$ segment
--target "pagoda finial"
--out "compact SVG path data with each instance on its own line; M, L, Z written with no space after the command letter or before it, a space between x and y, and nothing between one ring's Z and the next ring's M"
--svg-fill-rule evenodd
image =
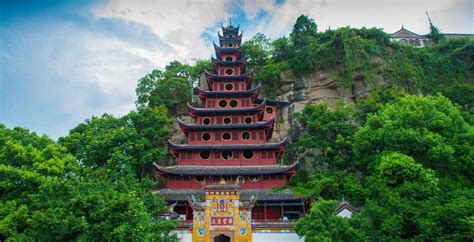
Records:
M229 26L232 26L231 17L229 17Z

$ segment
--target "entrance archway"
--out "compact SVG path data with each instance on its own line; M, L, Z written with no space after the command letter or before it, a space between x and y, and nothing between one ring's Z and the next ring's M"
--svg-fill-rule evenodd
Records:
M225 234L221 234L219 235L214 237L214 242L229 242L231 241L229 236L223 235Z

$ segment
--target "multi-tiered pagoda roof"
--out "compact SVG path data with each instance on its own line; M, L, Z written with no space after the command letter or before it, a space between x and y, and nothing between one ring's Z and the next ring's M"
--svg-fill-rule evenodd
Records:
M246 71L247 60L241 48L242 35L239 31L239 27L229 26L222 28L222 35L219 34L219 46L214 43L215 58L212 58L213 70L205 72L207 88L197 87L193 90L202 103L202 107L198 107L188 104L188 111L193 120L190 124L178 119L177 123L187 139L186 144L178 144L168 141L170 152L177 161L175 165L166 167L155 165L156 172L166 187L154 192L170 202L180 201L185 203L191 195L197 196L204 194L203 186L215 183L223 179L227 181L242 181L241 198L254 194L257 198L257 204L268 200L274 201L286 201L286 204L302 204L301 199L286 190L274 193L272 189L286 185L296 171L297 163L283 164L279 160L288 142L286 138L276 142L269 142L278 118L279 108L290 103L286 101L274 101L259 98L261 84L252 86L253 71ZM255 219L261 219L274 216L283 216L284 209L274 210L258 205L255 209ZM186 213L187 219L191 216ZM263 215L259 209L263 209Z

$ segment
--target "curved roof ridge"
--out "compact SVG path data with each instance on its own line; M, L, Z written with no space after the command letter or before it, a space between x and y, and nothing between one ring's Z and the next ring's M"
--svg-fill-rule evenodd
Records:
M226 92L218 91L212 91L204 90L199 87L195 87L195 90L199 91L198 92L198 93L211 94L242 94L251 93L255 91L257 91L259 92L261 88L261 81L257 86L251 89L240 91L224 91Z
M256 106L247 108L243 108L225 109L221 109L201 108L196 108L192 106L191 106L189 102L187 104L188 110L189 112L200 113L209 113L207 112L218 114L218 113L241 112L251 112L258 111L264 107L265 107L266 103L266 100L264 100L264 101Z
M183 150L238 150L247 149L260 150L276 148L283 146L284 146L288 143L288 139L286 138L276 143L253 144L248 144L240 145L242 144L232 145L196 145L182 144L178 144L174 143L169 140L167 141L169 146L169 148L173 148Z

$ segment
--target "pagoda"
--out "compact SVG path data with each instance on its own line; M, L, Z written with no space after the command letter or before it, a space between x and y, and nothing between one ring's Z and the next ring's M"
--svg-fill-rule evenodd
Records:
M297 163L283 164L278 162L288 141L284 139L276 142L269 142L276 127L279 109L285 107L290 102L266 100L258 98L261 85L252 85L253 72L246 69L247 60L241 48L242 38L239 27L231 24L222 28L222 35L218 33L219 45L214 44L215 58L212 58L213 70L204 72L207 88L196 87L194 91L202 103L202 107L196 107L188 104L188 111L194 123L186 123L178 119L177 123L187 139L187 144L178 144L168 141L169 151L178 163L173 166L162 166L154 165L157 174L166 188L153 191L173 206L172 211L179 215L181 223L178 229L192 233L192 241L217 241L221 235L222 241L252 241L252 232L265 231L291 231L291 221L300 217L308 206L303 199L296 196L287 189L274 189L284 187L296 172Z

